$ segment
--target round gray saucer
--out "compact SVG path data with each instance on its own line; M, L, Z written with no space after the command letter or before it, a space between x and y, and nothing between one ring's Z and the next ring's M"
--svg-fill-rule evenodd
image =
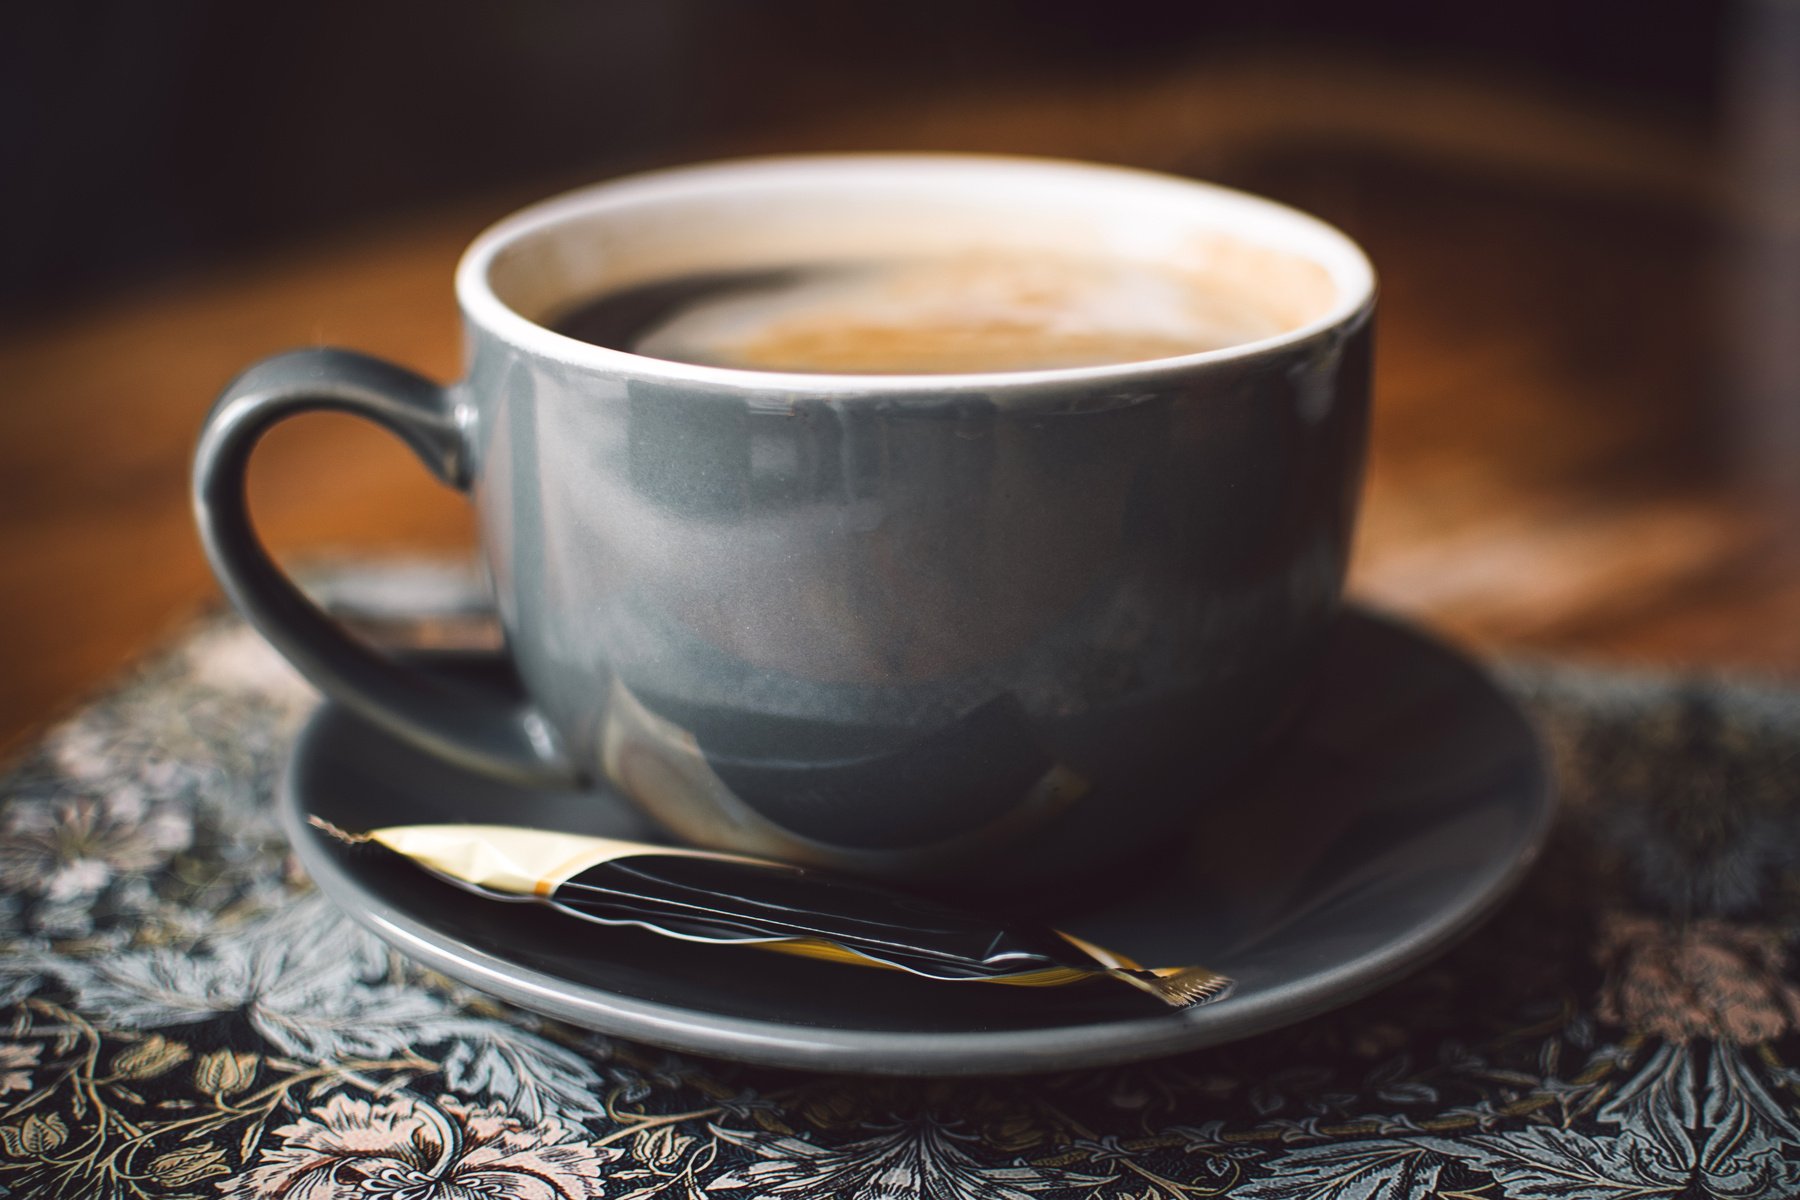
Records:
M1059 927L1152 965L1204 964L1239 981L1228 999L1178 1012L1125 987L1015 988L946 983L744 949L690 945L632 929L606 929L462 892L376 848L347 846L306 825L311 814L352 830L440 820L516 824L647 839L657 836L616 794L525 790L470 775L406 747L329 702L312 719L297 742L280 802L288 837L321 890L402 953L488 994L581 1026L678 1050L787 1067L894 1074L945 1075L1034 1072L1139 1060L1244 1037L1344 1004L1406 973L1468 931L1522 876L1546 836L1553 808L1548 768L1533 732L1515 706L1471 663L1418 632L1353 611L1341 623L1309 698L1282 739L1228 794L1199 803L1187 842L1137 864L1121 878L1083 883L1052 918Z

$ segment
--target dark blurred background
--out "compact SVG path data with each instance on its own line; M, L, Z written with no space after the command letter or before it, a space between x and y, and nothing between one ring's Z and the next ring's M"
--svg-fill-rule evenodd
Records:
M197 548L186 496L188 461L204 409L230 377L256 358L297 344L347 344L450 380L460 367L451 275L459 250L483 225L544 194L639 168L736 154L891 149L1053 154L1186 173L1274 196L1338 223L1367 248L1383 279L1371 466L1352 584L1357 595L1497 655L1545 654L1611 663L1800 674L1800 1L1625 6L1584 0L1511 0L1508 4L939 0L877 5L807 0L518 0L497 4L324 0L307 3L10 4L0 58L0 679L0 752L219 598ZM259 529L289 562L469 552L472 525L463 499L435 487L392 439L347 418L317 414L282 426L259 451L250 486Z
M0 89L4 89L7 230L0 304L40 309L122 281L201 267L233 254L390 213L534 180L586 179L623 166L679 160L740 135L948 93L974 104L1036 85L1079 87L1125 75L1229 64L1260 52L1313 52L1501 76L1703 127L1719 121L1731 39L1756 5L1698 4L1638 6L1546 0L1472 4L1282 0L1253 4L1067 0L927 0L875 5L813 0L511 0L503 4L322 0L303 6L184 0L13 5L0 50Z

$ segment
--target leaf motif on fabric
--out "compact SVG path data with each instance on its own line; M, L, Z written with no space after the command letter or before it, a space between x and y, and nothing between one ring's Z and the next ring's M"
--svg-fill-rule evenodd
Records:
M729 1200L781 1200L857 1196L928 1200L954 1196L962 1200L1025 1200L1048 1191L1095 1187L1111 1181L1113 1177L1080 1174L1057 1168L1026 1165L1004 1166L982 1162L968 1148L982 1148L979 1139L927 1116L913 1120L881 1126L874 1137L837 1146L824 1146L796 1137L752 1133L712 1126L714 1137L748 1150L762 1160L715 1177L705 1185L709 1193L735 1193Z
M190 953L178 947L155 947L98 958L47 959L47 965L77 996L77 1007L101 1023L124 1029L163 1029L241 1012L274 1053L314 1064L356 1058L383 1059L440 1047L447 1086L459 1092L512 1105L535 1120L554 1112L576 1120L602 1114L599 1074L587 1059L515 1024L465 1014L442 995L393 981L387 949L317 896L306 896L272 914L208 936ZM234 1091L255 1060L212 1056L203 1059L204 1090Z
M1800 1147L1800 1128L1757 1078L1738 1047L1721 1043L1711 1048L1700 1128L1705 1130L1705 1142L1700 1155L1702 1175L1717 1195L1746 1197L1800 1192L1800 1164L1784 1156L1784 1148Z
M1691 1132L1698 1125L1700 1114L1697 1093L1698 1078L1691 1049L1685 1045L1667 1044L1660 1046L1597 1114L1599 1121L1619 1126L1623 1135L1650 1142L1671 1168L1686 1171L1696 1166L1697 1156Z
M267 916L207 935L196 947L162 946L89 958L46 958L45 967L75 993L77 1007L106 1025L129 1029L153 1029L193 1023L231 1013L242 1013L276 1052L314 1063L349 1057L381 1057L402 1052L453 1013L445 1001L422 991L385 982L389 963L385 948L316 895L302 897Z
M1416 1142L1399 1139L1365 1139L1292 1150L1264 1164L1270 1175L1239 1186L1232 1195L1243 1200L1426 1200L1435 1196L1443 1164L1441 1156Z
M1690 1174L1681 1164L1670 1162L1658 1145L1638 1137L1597 1138L1575 1131L1549 1127L1535 1127L1505 1134L1476 1136L1444 1147L1467 1163L1492 1175L1507 1196L1537 1200L1647 1200L1652 1197L1681 1195L1689 1185Z
M447 1022L440 1028L451 1036L442 1056L441 1068L446 1086L462 1094L481 1096L504 1103L524 1118L536 1120L552 1115L565 1119L579 1120L606 1115L601 1096L601 1077L587 1058L536 1034L502 1022L477 1018L462 1018Z

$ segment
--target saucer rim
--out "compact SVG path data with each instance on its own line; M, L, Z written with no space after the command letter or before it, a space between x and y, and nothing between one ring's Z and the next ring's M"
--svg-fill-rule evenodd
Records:
M1346 614L1385 626L1414 644L1414 650L1450 658L1476 686L1487 690L1527 733L1535 766L1530 824L1482 879L1476 877L1464 897L1370 953L1333 964L1280 985L1177 1013L1007 1031L946 1033L834 1029L741 1017L630 997L524 967L466 945L444 946L457 936L375 900L355 875L343 868L306 822L297 779L325 727L342 708L325 699L315 708L293 742L278 786L277 806L281 828L302 866L322 894L351 918L412 960L488 995L595 1032L674 1050L770 1067L877 1075L938 1077L1029 1074L1127 1063L1206 1048L1292 1024L1364 997L1437 956L1489 917L1536 863L1552 829L1558 802L1544 742L1516 701L1473 658L1433 634L1357 605L1346 605Z

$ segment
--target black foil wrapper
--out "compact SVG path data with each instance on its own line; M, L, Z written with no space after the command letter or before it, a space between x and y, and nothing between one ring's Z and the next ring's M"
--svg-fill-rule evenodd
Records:
M678 937L721 943L766 942L775 939L800 939L830 943L865 958L929 977L953 980L1062 968L1094 972L1100 965L1053 930L997 926L993 920L912 896L831 875L723 860L667 855L634 855L589 867L556 886L547 899L575 915L608 924L637 924Z

